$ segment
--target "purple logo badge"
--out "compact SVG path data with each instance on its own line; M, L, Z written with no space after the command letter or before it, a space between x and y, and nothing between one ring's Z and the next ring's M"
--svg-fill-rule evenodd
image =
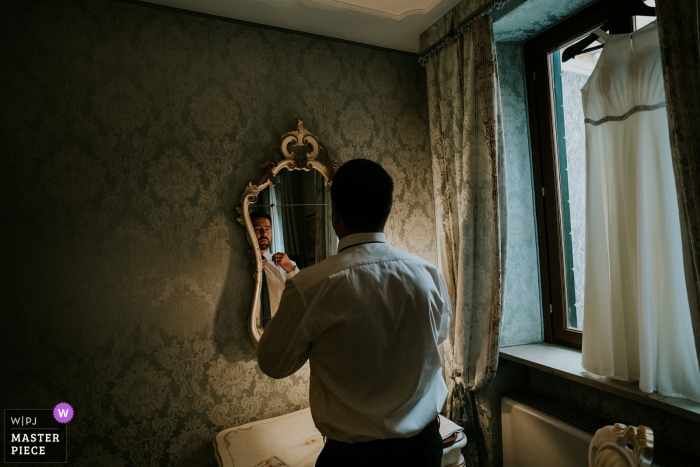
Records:
M64 402L60 402L62 403L57 404L53 410L53 415L56 421L60 423L66 423L70 421L73 417L74 413L72 406Z

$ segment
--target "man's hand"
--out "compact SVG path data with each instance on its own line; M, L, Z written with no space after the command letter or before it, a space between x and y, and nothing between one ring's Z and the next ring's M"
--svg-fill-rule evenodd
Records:
M282 268L287 273L294 271L295 266L288 257L286 253L278 252L272 256L272 262L276 265Z

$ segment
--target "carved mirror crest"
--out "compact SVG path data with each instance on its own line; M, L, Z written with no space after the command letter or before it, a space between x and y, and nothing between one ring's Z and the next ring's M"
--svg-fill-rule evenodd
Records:
M266 171L259 183L249 183L242 197L238 221L246 228L247 238L252 248L249 252L254 266L255 287L252 307L248 322L249 335L257 346L265 325L274 315L279 304L285 281L304 268L321 261L337 252L337 239L331 225L330 184L338 166L329 156L325 148L314 135L304 128L302 119L296 118L297 129L283 135L271 158L264 161L260 167Z

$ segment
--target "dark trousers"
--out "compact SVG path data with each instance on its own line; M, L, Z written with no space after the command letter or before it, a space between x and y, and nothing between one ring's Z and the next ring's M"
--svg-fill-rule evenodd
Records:
M332 445L326 444L316 462L316 467L386 467L390 466L413 467L440 467L443 450L442 438L439 431L424 441L418 441L409 446L399 446L392 440L369 441L374 444L372 451L377 453L372 459L354 457L346 450L342 452L332 449Z

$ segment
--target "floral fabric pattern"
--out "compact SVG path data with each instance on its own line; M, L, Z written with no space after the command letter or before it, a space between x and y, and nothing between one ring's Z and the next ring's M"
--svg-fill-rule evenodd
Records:
M485 16L474 21L469 29L455 41L428 57L426 68L429 108L430 134L437 227L439 265L445 277L453 308L453 321L448 339L444 345L445 373L449 392L445 410L448 417L467 429L467 458L468 465L489 465L494 455L484 443L484 432L488 433L491 427L487 417L481 415L474 392L486 386L496 374L502 303L499 180L498 128L499 108L496 53L490 17Z
M281 135L293 129L298 114L339 163L362 156L383 164L396 180L394 207L386 232L389 243L437 263L424 72L414 54L395 53L134 3L105 0L33 0L0 6L0 33L6 45L0 82L3 204L4 264L8 273L1 335L2 371L0 398L7 407L52 407L64 400L76 409L70 425L69 464L79 466L215 466L212 440L220 430L308 407L309 365L288 378L273 381L260 371L246 325L253 298L253 278L249 271L248 242L235 212L246 184L261 179L260 162L271 154Z
M678 195L686 281L696 348L700 362L700 169L698 158L700 151L700 4L692 0L659 0L657 7L659 34L670 135L672 158Z
M419 61L422 65L426 64L429 56L436 53L439 53L441 49L448 46L468 30L473 22L484 16L489 15L493 9L501 7L505 2L505 0L462 0L429 28L421 34L420 39L419 52Z

